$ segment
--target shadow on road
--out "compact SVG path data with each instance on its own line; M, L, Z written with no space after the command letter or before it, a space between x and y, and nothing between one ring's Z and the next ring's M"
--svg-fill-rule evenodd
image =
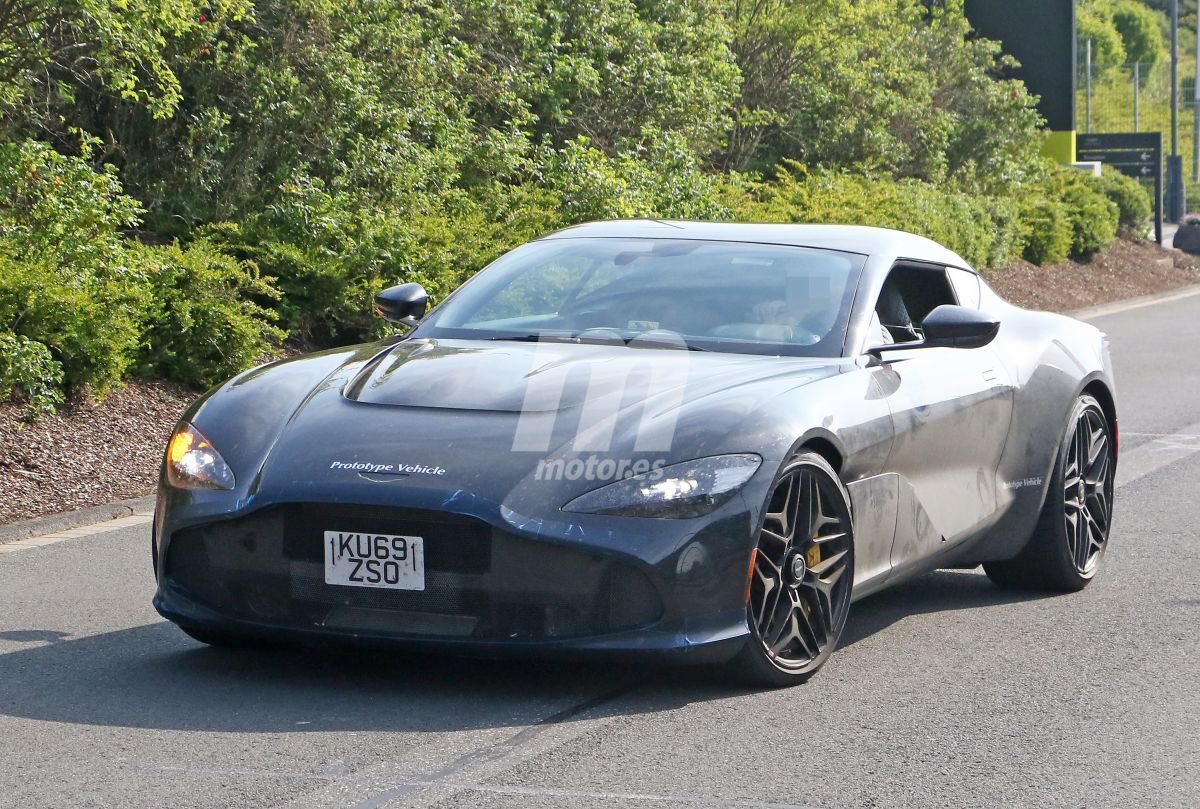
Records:
M61 633L30 629L5 632L5 639L43 644L0 655L0 714L46 721L94 725L223 732L405 731L434 732L527 725L557 714L568 722L580 712L570 710L586 702L597 706L590 714L636 714L674 709L693 702L727 698L746 692L705 670L635 666L589 662L489 661L357 651L263 650L232 651L207 648L188 639L171 624L161 622L78 639L61 638ZM979 608L1039 597L999 590L978 574L938 572L860 602L852 610L844 646L885 631L898 620L914 614Z
M979 571L942 570L914 579L867 598L853 605L841 643L843 648L884 631L893 624L907 617L921 614L976 609L1007 604L1019 603L1053 597L1052 594L1002 589L994 585Z

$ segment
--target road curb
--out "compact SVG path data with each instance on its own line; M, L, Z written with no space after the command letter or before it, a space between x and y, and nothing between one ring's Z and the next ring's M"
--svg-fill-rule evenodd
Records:
M50 534L130 516L137 513L145 513L153 511L155 502L155 495L123 500L111 503L8 524L0 526L0 545L43 535Z
M1082 320L1095 318L1140 308L1150 305L1178 300L1200 295L1200 284L1178 288L1162 292L1145 295L1105 304L1075 310L1067 313L1071 317Z

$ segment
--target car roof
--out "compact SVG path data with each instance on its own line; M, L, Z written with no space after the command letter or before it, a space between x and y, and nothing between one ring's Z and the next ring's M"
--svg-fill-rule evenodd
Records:
M841 251L894 260L907 259L930 262L969 269L970 265L956 253L929 239L906 232L884 228L844 225L802 224L761 224L643 219L639 220L617 220L590 222L566 228L541 237L545 239L587 238L661 238L729 241L796 246Z

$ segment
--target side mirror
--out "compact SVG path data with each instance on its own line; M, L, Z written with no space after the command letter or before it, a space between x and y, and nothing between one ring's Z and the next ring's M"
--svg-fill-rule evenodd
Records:
M877 354L884 352L939 347L962 348L976 348L988 345L997 335L1000 324L977 309L953 305L942 305L937 307L926 316L921 325L924 337L922 341L873 346L868 353Z
M420 283L408 283L387 288L375 296L375 307L376 313L387 320L409 326L415 326L420 318L424 315L428 302L428 294Z
M991 319L979 310L955 305L940 305L929 313L922 323L925 344L936 347L975 348L986 346L997 336L1000 323Z

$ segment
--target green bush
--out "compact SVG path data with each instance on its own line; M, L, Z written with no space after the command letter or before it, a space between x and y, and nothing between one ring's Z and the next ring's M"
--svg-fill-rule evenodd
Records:
M0 333L0 401L17 397L27 403L29 414L34 417L53 412L63 399L59 388L63 373L61 365L53 359L47 346L26 337L9 333Z
M1118 231L1122 237L1138 240L1145 239L1150 218L1153 212L1152 196L1149 190L1136 180L1110 167L1105 167L1101 177L1087 177L1087 183L1116 204L1119 212Z
M1160 22L1165 22L1160 14L1156 13L1138 0L1109 0L1097 8L1101 13L1108 15L1121 38L1127 63L1140 62L1147 73L1149 68L1161 61L1168 55Z
M121 230L136 223L137 203L122 194L114 172L94 172L84 157L62 156L43 143L24 142L0 144L0 185L6 192L0 202L0 330L43 343L63 369L63 383L69 388L88 387L100 394L122 379L140 338L138 324L145 298L137 267L130 262Z
M0 398L25 397L35 411L45 411L61 400L59 387L102 395L131 371L164 376L194 385L209 384L250 364L284 334L270 324L274 315L267 307L278 295L250 264L234 260L204 238L187 245L148 246L129 239L123 234L138 222L138 206L123 194L113 171L95 172L87 162L87 144L81 157L62 156L41 143L0 144L0 184L7 192L0 204L0 331L7 356L0 370Z
M980 267L998 267L1006 265L1023 255L1027 240L1027 233L1021 204L1019 200L1003 197L984 197L984 203L993 226L994 240L986 262Z
M546 182L561 198L562 211L568 224L600 219L625 219L641 217L657 217L681 219L727 219L730 212L718 202L717 175L703 172L682 141L672 136L658 136L650 146L627 144L613 157L592 146L586 137L571 142L547 160Z
M209 386L262 359L269 349L285 335L271 323L277 315L259 303L275 301L279 294L252 264L232 258L203 238L183 248L178 243L163 247L138 246L131 251L143 271L148 293L141 342L133 367L137 373L164 377L197 386Z
M1088 176L1076 169L1058 169L1057 175L1061 198L1065 204L1073 231L1071 251L1071 257L1081 258L1099 251L1113 243L1116 238L1119 219L1119 207L1091 184Z
M24 336L45 345L63 369L63 382L70 391L85 388L100 396L124 377L132 355L140 341L139 320L144 303L144 292L139 279L131 277L121 280L65 271L48 261L15 260L10 257L0 257L0 329ZM0 252L11 246L0 242Z
M1119 215L1131 222L1144 221L1146 197L1135 182L1115 175L1094 179L1078 171L1047 163L1039 180L1019 187L1011 196L988 196L911 179L897 179L848 173L810 172L791 162L771 182L751 184L743 178L741 187L728 183L718 196L735 218L762 221L832 223L883 226L915 233L943 243L976 267L1000 267L1020 256L1040 265L1087 255L1108 246L1115 239Z
M809 173L792 163L772 182L759 187L759 218L769 221L870 225L908 231L937 241L955 251L973 265L981 267L1006 264L1018 255L1021 233L1016 206L1007 199L976 196L911 179L899 180L841 173Z
M293 337L308 345L332 345L383 334L389 326L373 315L372 296L386 286L403 282L423 283L434 302L446 296L472 274L510 248L564 224L560 195L540 187L495 185L434 195L411 194L389 206L371 205L351 195L329 193L320 182L307 180L290 184L276 204L238 226L226 225L208 229L213 238L278 280L280 325Z
M1034 264L1041 265L1057 263L1067 259L1071 251L1073 235L1072 223L1062 201L1034 194L1021 202L1021 217L1024 234L1023 257Z

